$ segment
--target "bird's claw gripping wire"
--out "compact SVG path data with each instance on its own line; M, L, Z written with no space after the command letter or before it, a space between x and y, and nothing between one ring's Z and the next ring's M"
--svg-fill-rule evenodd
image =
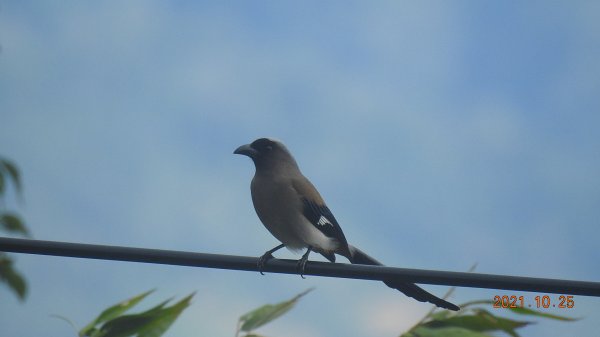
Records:
M261 275L264 275L263 270L268 260L272 259L273 257L272 253L284 247L284 246L285 245L281 244L266 252L261 256L259 258L257 264L258 271L259 271Z
M297 268L298 272L303 279L305 278L304 275L306 264L308 260L308 257L311 251L312 251L312 247L309 246L306 252L298 262L297 264Z

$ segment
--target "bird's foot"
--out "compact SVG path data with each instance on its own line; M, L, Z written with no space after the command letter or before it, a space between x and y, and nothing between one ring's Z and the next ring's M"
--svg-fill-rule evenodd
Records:
M301 277L301 278L305 279L304 272L305 272L305 268L307 260L303 258L299 260L297 264L297 270Z
M308 257L311 251L312 251L312 247L309 246L306 252L298 262L297 265L297 270L300 275L303 279L305 279L304 275L306 264L308 260Z
M281 244L264 253L258 260L257 266L259 271L261 275L264 275L263 271L262 271L267 261L273 258L273 257L272 253L284 247L284 244Z
M265 253L259 259L257 264L258 270L262 276L263 274L264 276L263 270L267 261L273 258L273 256L270 251Z

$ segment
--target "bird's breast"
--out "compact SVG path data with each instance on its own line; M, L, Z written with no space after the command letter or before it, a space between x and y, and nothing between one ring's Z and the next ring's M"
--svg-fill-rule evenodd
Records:
M314 248L318 251L334 251L337 247L339 243L326 236L315 227L302 213L303 205L302 200L290 181L269 179L264 180L260 177L255 176L251 185L252 199L257 214L262 223L269 231L274 236L285 245L292 250L301 249L310 246Z
M255 210L259 218L265 227L280 241L290 248L295 249L299 249L307 246L296 236L294 229L300 225L299 223L302 219L298 218L299 201L300 201L289 184L271 179L269 181L263 182L259 177L255 177L252 182L251 188L252 198Z

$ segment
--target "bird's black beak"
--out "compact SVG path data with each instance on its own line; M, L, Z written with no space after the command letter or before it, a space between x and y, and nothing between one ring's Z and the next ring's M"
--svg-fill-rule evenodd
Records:
M257 151L248 144L246 144L237 148L233 153L236 154L244 155L249 157L252 158L257 154Z

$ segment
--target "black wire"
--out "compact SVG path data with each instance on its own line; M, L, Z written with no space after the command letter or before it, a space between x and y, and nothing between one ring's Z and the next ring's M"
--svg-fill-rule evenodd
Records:
M387 280L394 279L418 283L467 287L512 290L592 296L600 297L600 282L579 281L485 274L412 269L338 263L316 262L311 261L306 264L304 275L307 275L372 280ZM150 263L250 271L258 271L258 258L251 257L141 248L62 242L0 237L0 251L18 253L59 256L94 259ZM262 271L276 273L297 274L297 260L271 259L266 264Z

